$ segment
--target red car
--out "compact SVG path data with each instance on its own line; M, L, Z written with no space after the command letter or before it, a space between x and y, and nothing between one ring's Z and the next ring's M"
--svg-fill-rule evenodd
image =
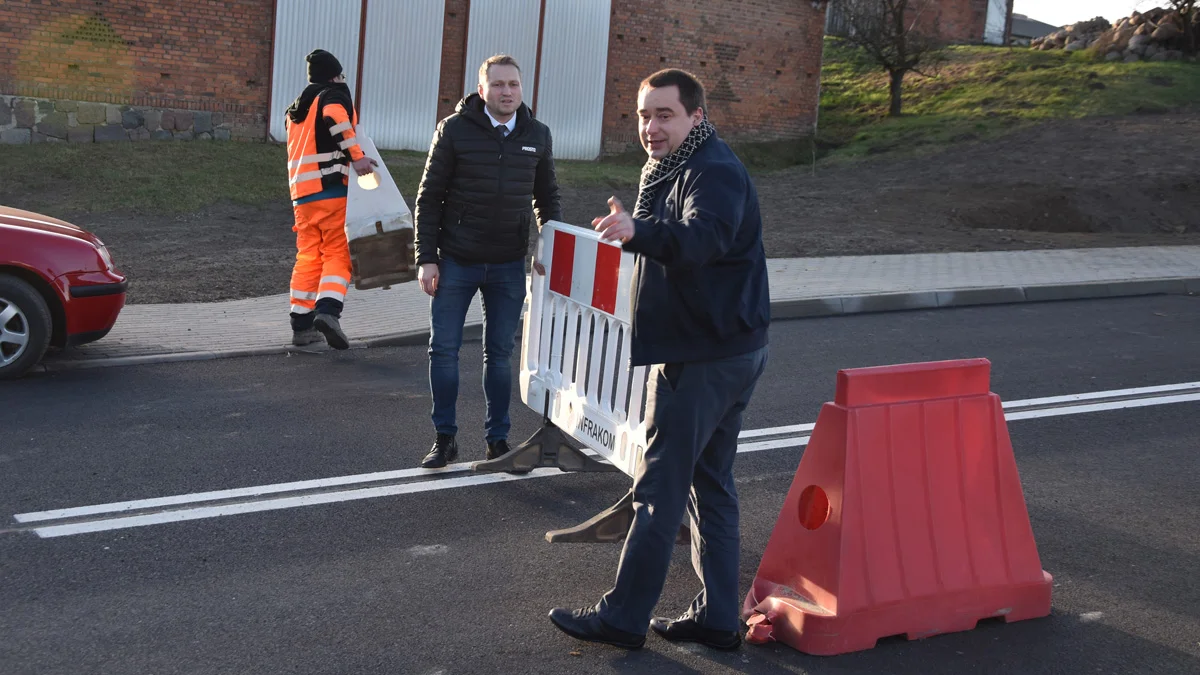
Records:
M76 226L47 216L0 206L0 380L18 377L39 361L49 346L68 347L98 340L110 331L124 305L127 281L114 267L108 250L98 238Z

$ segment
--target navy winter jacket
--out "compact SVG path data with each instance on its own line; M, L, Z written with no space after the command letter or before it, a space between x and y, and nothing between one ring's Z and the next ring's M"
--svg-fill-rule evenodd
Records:
M757 192L746 169L726 143L714 134L697 149L673 181L660 187L649 218L635 220L635 234L623 247L637 254L632 303L632 365L714 360L751 352L766 345L770 314L768 279Z

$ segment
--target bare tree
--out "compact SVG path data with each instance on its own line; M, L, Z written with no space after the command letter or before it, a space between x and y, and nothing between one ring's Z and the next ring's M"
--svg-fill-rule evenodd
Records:
M889 74L890 103L889 116L900 116L902 111L902 87L905 76L912 71L927 76L929 68L936 67L944 58L945 41L941 39L936 27L936 0L835 0L833 11L838 11L847 29L846 39L863 50Z
M1180 15L1182 22L1182 27L1187 43L1188 52L1197 52L1197 34L1198 28L1195 22L1195 18L1197 9L1197 0L1166 0L1167 4Z

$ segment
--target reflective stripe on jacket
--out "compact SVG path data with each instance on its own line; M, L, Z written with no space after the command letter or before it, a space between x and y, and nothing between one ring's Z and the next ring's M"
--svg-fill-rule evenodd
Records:
M352 121L343 104L337 103L323 103L319 98L310 108L303 123L297 125L288 117L286 122L288 137L288 169L290 193L293 201L331 187L347 185L350 172L349 163L364 157L357 140L354 128L357 123L357 112Z

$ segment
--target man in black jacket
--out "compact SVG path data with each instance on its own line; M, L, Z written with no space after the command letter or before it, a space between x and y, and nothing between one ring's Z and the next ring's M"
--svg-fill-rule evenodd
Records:
M650 157L642 172L637 205L631 218L615 198L610 200L611 214L592 223L605 239L622 242L625 249L638 254L633 292L632 365L651 365L646 412L648 444L633 481L634 515L620 560L615 585L593 608L551 610L550 617L557 627L576 638L634 649L643 645L648 626L667 640L697 642L719 649L737 649L741 640L739 620L739 514L733 472L742 414L766 365L770 308L761 219L755 187L740 160L718 136L704 113L704 90L694 76L680 70L664 70L642 81L639 93L640 140ZM664 584L675 541L686 510L691 528L693 566L704 587L680 619L650 618Z
M485 60L479 71L478 93L461 100L454 114L438 123L416 199L416 250L419 284L432 297L429 373L436 441L421 465L427 468L441 468L458 457L455 405L459 386L458 360L466 312L477 291L482 293L484 313L484 390L486 401L486 459L493 459L506 453L512 380L510 361L526 290L525 263L532 221L531 205L536 209L538 226L561 217L549 127L536 120L522 101L520 68L512 56L498 55Z

